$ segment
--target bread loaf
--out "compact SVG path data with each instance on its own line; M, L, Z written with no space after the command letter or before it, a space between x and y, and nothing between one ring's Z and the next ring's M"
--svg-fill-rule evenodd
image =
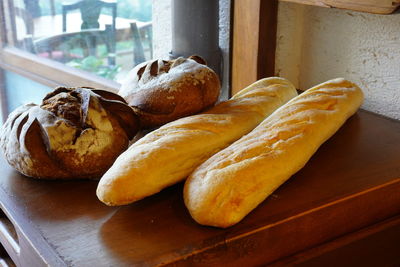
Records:
M186 59L181 57L174 60L152 60L138 65L128 74L128 78L122 83L119 94L125 98L128 103L139 117L143 128L150 128L158 126L185 116L192 115L212 106L217 102L220 91L220 83L218 77L214 71L208 67L203 59L198 56L192 56Z
M61 87L48 94L40 105L30 104L22 106L11 113L1 130L0 139L0 145L9 164L24 175L39 178L55 179L99 178L111 165L117 156L128 147L129 139L133 138L138 129L138 120L132 110L126 103L123 98L110 92L86 88L67 88Z
M322 143L332 136L346 120L350 116L356 112L363 99L363 93L357 85L343 79L336 79L324 83L308 90L278 109L251 132L210 158L197 168L188 178L184 187L184 201L192 217L200 224L221 227L228 227L238 222L258 205L292 175L302 168Z
M112 167L102 176L97 189L97 195L100 200L108 205L118 205L127 204L158 192L166 187L183 180L201 163L213 154L220 150L250 131L267 116L280 106L298 94L290 82L281 78L268 78L259 81L242 90L229 100L221 103L204 113L183 118L167 124L150 133L134 144L116 160Z

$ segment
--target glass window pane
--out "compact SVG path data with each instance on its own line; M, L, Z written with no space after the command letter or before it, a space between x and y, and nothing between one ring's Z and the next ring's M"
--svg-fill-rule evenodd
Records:
M16 46L44 58L60 62L66 65L91 72L103 77L119 81L123 78L128 71L137 64L153 57L152 24L152 1L143 0L21 0L5 1L4 9L6 17L8 40Z
M10 71L4 71L5 94L7 106L7 113L11 112L18 107L25 104L32 103L40 104L45 95L54 89L35 82L22 76Z

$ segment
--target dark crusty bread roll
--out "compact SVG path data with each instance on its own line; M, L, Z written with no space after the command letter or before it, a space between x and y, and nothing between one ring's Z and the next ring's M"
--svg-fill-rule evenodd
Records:
M359 107L363 100L363 93L358 86L344 79L334 79L321 84L308 90L279 108L252 131L231 145L212 156L195 170L186 181L184 188L184 201L192 217L200 224L221 227L228 227L238 222L258 205L277 188L303 167L323 142L330 138Z
M119 93L128 103L139 117L143 128L150 128L159 126L182 117L194 114L214 105L218 99L220 91L220 84L219 79L215 72L205 65L205 61L201 58L197 56L192 56L186 59L181 57L174 60L153 60L138 65L128 74L128 78L122 83Z
M88 88L66 88L60 87L46 96L40 106L33 104L28 104L20 107L10 114L6 122L1 129L0 144L8 163L24 175L39 178L99 178L112 164L117 156L128 147L129 139L133 138L138 129L139 122L132 110L126 103L122 97L110 92L99 90L92 90Z

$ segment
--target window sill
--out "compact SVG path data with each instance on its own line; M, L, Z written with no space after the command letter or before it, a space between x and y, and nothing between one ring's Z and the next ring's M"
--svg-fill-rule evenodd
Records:
M11 47L4 47L0 53L0 67L14 72L45 85L50 87L63 86L73 87L82 86L94 87L100 89L116 92L119 90L120 84L114 81L100 77L85 71L75 69L58 62L37 56L19 49Z

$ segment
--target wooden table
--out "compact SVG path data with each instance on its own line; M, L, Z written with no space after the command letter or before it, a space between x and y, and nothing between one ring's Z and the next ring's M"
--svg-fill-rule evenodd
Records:
M391 264L400 264L400 258L392 254L400 251L397 245L400 241L400 123L365 111L359 111L328 141L320 148L307 165L237 225L227 229L220 229L198 225L191 219L182 201L182 184L171 187L158 194L133 204L121 207L106 207L95 197L96 181L43 181L22 177L1 161L0 198L1 207L5 214L0 221L0 240L13 261L22 266L42 266L46 264L53 266L148 266L170 264L181 266L250 266L271 263L275 265L296 264L307 266L318 266L322 263L359 263L363 260L370 263L382 256ZM354 259L348 254L360 256Z

